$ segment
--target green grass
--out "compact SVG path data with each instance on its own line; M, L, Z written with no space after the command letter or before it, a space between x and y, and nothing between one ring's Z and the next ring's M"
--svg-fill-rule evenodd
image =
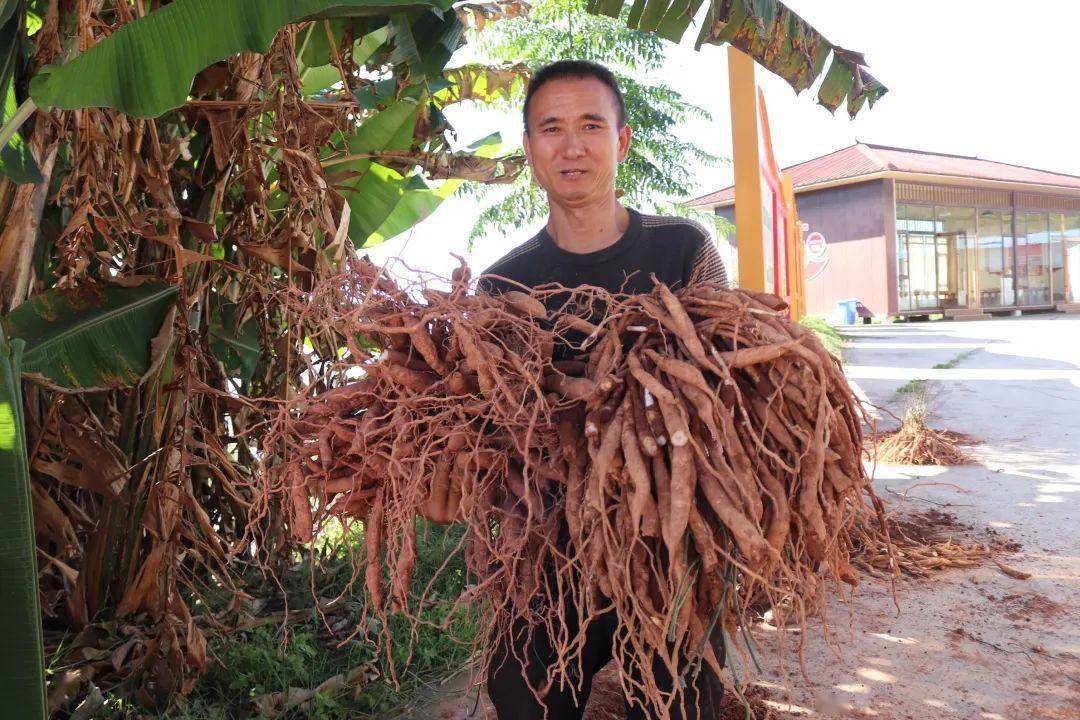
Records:
M482 612L476 608L451 615L453 602L474 578L468 578L461 553L456 553L433 587L421 615L424 621L436 627L448 621L448 628L417 626L416 635L400 616L389 619L395 667L400 685L396 687L388 678L386 657L377 656L373 635L382 628L376 619L345 644L330 635L318 615L289 624L285 633L278 623L208 637L208 649L211 665L188 697L181 699L179 706L155 718L162 720L238 720L256 716L251 703L256 696L297 688L312 689L329 678L369 663L379 670L379 678L334 696L317 696L302 710L295 710L280 717L331 720L371 717L409 703L427 685L465 666L470 660L474 641L484 629ZM421 521L413 583L414 592L421 592L464 534L464 526L434 526ZM321 598L331 598L346 589L351 573L348 552L362 558L363 536L359 533L345 539L321 558L322 566L331 568L317 574L314 582ZM312 606L311 581L307 562L302 562L281 578L291 610ZM354 594L346 594L344 613L331 616L332 623L345 618L349 624L338 636L347 635L360 624L363 608L363 575L360 571ZM256 597L270 597L269 607L281 607L281 594L272 595L273 583L254 577L247 591ZM109 705L113 718L151 717L114 700ZM406 656L411 646L413 653L411 660Z
M923 378L916 378L908 381L896 390L893 396L893 401L899 400L906 395L925 395L927 380ZM975 353L978 349L971 349L957 355L951 359L945 362L933 365L932 369L944 370L953 369L958 366L961 362Z
M910 380L896 390L894 394L894 399L895 399L907 394L914 394L924 392L927 380L919 378Z
M960 362L969 357L976 352L976 349L971 349L959 354L947 362L937 364L933 365L933 369L952 369L958 366Z
M813 331L828 351L838 358L842 359L842 350L846 337L838 331L823 318L819 316L805 316L798 322L812 331Z

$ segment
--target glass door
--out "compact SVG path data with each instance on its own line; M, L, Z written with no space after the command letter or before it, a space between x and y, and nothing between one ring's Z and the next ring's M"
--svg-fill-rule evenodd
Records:
M900 205L897 209L897 261L898 283L898 306L900 310L909 311L938 308L938 257L933 206Z
M936 236L939 260L938 289L941 308L962 308L970 305L976 259L974 243L976 239L976 216L974 208L936 206Z
M1020 229L1020 216L1017 217L1017 239L1018 279L1021 283L1020 298L1020 305L1027 306L1049 305L1051 301L1050 270L1050 250L1048 216L1044 213L1025 213L1024 231Z
M1064 238L1064 255L1063 270L1066 302L1080 302L1080 215L1066 215L1065 219Z
M1051 302L1056 303L1065 302L1064 242L1066 223L1066 216L1062 213L1049 213L1049 261L1051 296Z
M981 307L991 308L1011 306L1015 301L1013 287L1012 256L1011 214L993 210L981 210L978 217L977 280L979 302Z

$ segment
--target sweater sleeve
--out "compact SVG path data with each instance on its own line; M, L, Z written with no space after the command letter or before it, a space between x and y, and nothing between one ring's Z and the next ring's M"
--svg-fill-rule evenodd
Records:
M690 280L690 284L699 283L717 283L727 287L729 284L726 269L717 249L711 239L707 237L702 239L701 244L694 259Z

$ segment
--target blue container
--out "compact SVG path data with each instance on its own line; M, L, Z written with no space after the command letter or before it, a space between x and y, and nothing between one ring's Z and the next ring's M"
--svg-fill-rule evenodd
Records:
M860 302L856 299L836 301L834 315L834 324L843 325L854 325L857 321L857 307Z

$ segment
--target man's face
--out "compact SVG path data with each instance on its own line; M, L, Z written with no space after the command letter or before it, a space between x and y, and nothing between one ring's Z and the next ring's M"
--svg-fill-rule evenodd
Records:
M555 79L544 84L532 97L529 109L529 132L524 133L523 142L526 155L538 183L548 192L549 202L572 207L579 207L603 201L614 192L614 182L618 163L626 159L632 132L628 124L619 129L617 102L611 90L602 82L592 77Z

